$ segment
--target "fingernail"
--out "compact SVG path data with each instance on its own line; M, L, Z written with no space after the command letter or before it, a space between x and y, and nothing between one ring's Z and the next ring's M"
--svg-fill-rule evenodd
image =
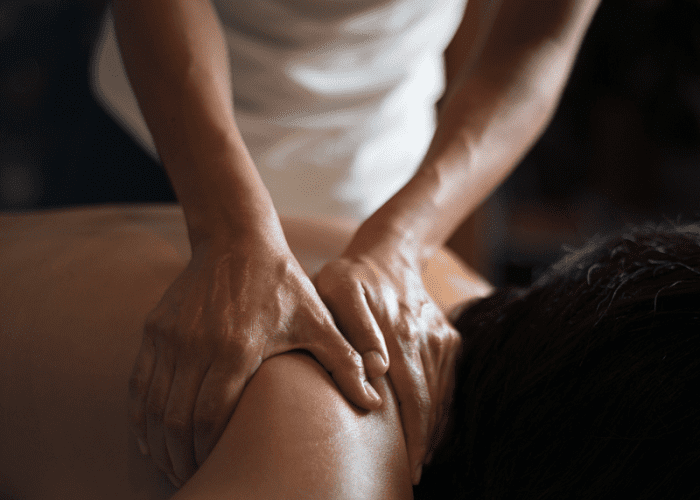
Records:
M415 485L419 484L421 478L423 465L421 464L415 469L413 477L413 484Z
M140 450L143 455L148 455L149 451L147 444L140 438L137 438L138 445Z
M364 384L364 388L367 394L374 404L379 405L381 404L381 399L379 395L369 382L365 381Z
M362 357L365 368L366 373L369 378L375 378L380 376L386 373L387 368L387 363L377 351L369 351L364 353Z
M172 483L172 484L178 488L179 488L182 486L182 482L171 474L167 474L168 477Z

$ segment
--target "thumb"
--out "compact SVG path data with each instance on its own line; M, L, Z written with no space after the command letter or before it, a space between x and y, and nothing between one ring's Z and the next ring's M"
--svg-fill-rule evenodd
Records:
M370 410L379 408L382 403L381 397L367 380L362 358L352 347L337 329L333 328L334 332L329 335L327 333L321 338L304 346L306 350L310 351L322 366L329 372L343 394L353 403L365 409Z
M342 333L356 351L361 354L367 377L371 379L384 375L389 370L389 358L384 336L375 317L372 312L369 305L361 283L357 283L347 296L331 301L327 305L332 314L337 325Z

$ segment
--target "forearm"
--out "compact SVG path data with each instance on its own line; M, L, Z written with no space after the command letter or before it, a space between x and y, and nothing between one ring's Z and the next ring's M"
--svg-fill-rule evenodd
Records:
M115 0L114 5L115 25L124 63L142 112L153 136L158 152L186 216L190 238L193 244L214 234L228 232L238 234L259 230L277 219L272 204L235 123L228 52L216 12L208 0Z
M418 171L408 184L393 197L363 225L357 239L363 239L361 233L391 233L427 257L444 243L462 220L484 200L504 180L542 133L554 113L587 27L599 0L579 1L505 0L477 63L464 69L448 91L439 116L438 126L427 154ZM548 10L535 22L532 14L542 14L536 7Z

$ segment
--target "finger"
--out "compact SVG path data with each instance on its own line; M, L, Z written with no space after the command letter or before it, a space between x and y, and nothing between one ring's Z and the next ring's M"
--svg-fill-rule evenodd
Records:
M433 352L423 349L420 354L423 371L424 380L428 389L430 400L430 406L428 416L428 423L426 431L426 453L420 460L424 462L429 447L431 446L432 440L438 417L439 406L441 403L441 390L442 381L440 377L445 371L441 369L445 366L446 349L442 348L437 352Z
M164 416L164 431L166 446L174 474L179 480L184 482L192 476L196 470L193 427L193 415L199 389L208 367L194 360L183 362L182 367L176 366L171 388Z
M361 354L368 379L383 376L389 368L389 358L384 336L369 306L362 283L358 282L346 289L348 296L328 300L327 306L334 318L336 324L342 333L356 351Z
M446 351L445 355L440 367L440 373L438 377L438 395L436 401L436 418L430 433L430 440L428 452L425 459L425 464L432 463L433 454L442 440L448 422L454 388L456 360L459 352L459 346L453 338Z
M430 422L432 410L430 392L424 374L420 355L416 354L410 357L404 357L399 359L395 356L389 374L395 389L400 406L401 418L403 424L412 475L413 484L418 484L422 470L422 465L427 449Z
M440 383L439 404L439 411L437 417L439 421L447 419L453 391L454 390L456 362L461 345L461 338L457 332L450 325L449 339L445 354L445 359L443 360L438 379Z
M154 372L149 391L146 409L147 433L147 441L150 453L154 461L160 469L169 474L173 473L165 440L163 418L169 396L174 372L174 358L169 350L161 350L158 355Z
M315 339L302 347L311 352L321 365L329 372L341 391L351 402L364 409L371 410L379 408L382 403L380 396L367 380L361 356L357 352L336 328L332 327L330 332L326 329L321 338Z
M248 377L253 373L254 369L249 373L242 375L232 368L220 362L211 366L205 375L198 393L193 415L193 420L195 459L197 464L201 465L211 452L221 436L239 400Z
M146 410L147 399L155 365L155 350L152 338L144 336L141 347L136 359L129 382L129 403L128 407L129 421L129 426L131 430L136 436L140 451L145 455L149 453L147 442L147 433Z

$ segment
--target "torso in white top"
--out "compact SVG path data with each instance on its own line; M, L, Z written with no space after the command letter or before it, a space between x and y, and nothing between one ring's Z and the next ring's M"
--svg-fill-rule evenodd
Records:
M214 0L225 30L231 57L236 122L279 213L286 216L338 216L362 220L368 216L409 180L425 154L436 125L434 105L444 89L443 53L463 17L466 0ZM115 39L111 17L107 16L95 60L95 93L108 110L155 156L155 147L126 78Z

